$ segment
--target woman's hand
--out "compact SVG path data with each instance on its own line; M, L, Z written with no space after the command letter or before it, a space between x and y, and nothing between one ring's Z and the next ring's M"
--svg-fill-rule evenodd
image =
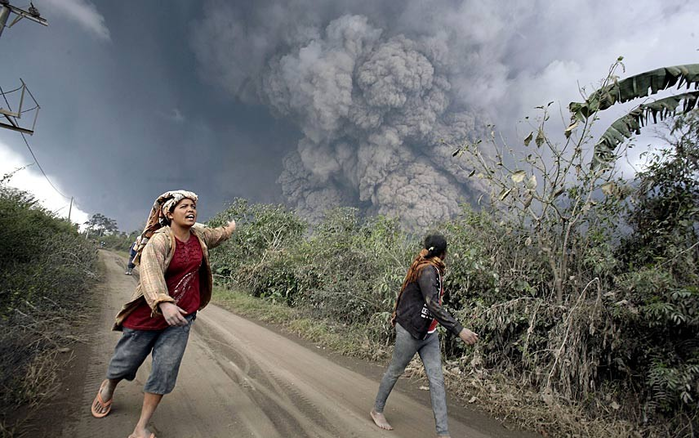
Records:
M459 336L463 341L464 342L469 345L472 345L476 343L478 339L478 335L470 330L465 328L463 328L459 334Z
M184 316L186 315L186 311L181 308L175 304L170 302L163 302L159 304L161 312L169 326L186 326L188 323Z
M226 230L231 234L235 231L236 227L236 223L235 220L231 220L226 227Z

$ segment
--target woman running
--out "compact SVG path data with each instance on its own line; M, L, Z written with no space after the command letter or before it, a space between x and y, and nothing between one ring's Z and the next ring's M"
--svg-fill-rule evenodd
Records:
M124 379L131 381L148 355L152 354L152 370L144 388L144 398L140 417L130 438L156 438L146 427L163 396L173 390L192 324L196 318L196 313L207 305L211 297L213 280L207 251L228 239L235 229L235 221L230 221L226 227L209 228L197 223L197 195L190 191L178 190L164 193L155 201L139 243L133 262L140 267L140 282L131 298L116 316L114 330L124 332L117 344L106 375L91 406L92 415L100 419L110 413L116 386Z

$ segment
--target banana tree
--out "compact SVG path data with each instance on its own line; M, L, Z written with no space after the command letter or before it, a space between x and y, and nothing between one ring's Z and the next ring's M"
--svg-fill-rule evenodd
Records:
M583 102L571 102L568 107L572 115L570 126L565 130L568 137L578 123L585 120L617 103L623 103L636 99L650 96L676 85L679 90L681 87L699 89L699 64L689 64L670 67L665 67L646 72L609 84L596 91ZM689 91L658 100L641 104L622 117L618 119L608 128L595 145L592 169L599 169L614 160L616 147L634 134L639 134L641 128L649 123L650 119L655 123L676 115L680 109L685 113L699 108L699 91Z

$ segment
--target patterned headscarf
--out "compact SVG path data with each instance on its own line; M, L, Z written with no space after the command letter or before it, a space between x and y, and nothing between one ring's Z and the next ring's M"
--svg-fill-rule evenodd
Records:
M184 190L175 190L166 192L159 196L154 203L147 220L146 225L142 233L137 239L138 244L133 262L136 266L140 264L140 257L144 247L155 231L168 223L167 213L183 199L190 199L196 203L199 197L193 192Z

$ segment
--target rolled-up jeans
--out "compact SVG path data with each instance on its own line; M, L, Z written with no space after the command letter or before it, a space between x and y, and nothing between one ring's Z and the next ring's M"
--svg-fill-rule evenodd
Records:
M419 354L429 380L430 395L436 427L437 435L448 435L446 395L442 370L440 344L437 332L430 334L423 340L416 339L406 330L396 322L396 340L392 360L382 379L374 406L376 412L382 413L389 395L398 379L403 373L405 369L416 353Z
M144 392L163 395L170 394L175 386L180 366L186 347L191 327L196 317L196 312L185 316L188 324L184 326L171 326L161 330L135 330L124 327L122 336L117 344L106 375L106 379L124 379L130 381L134 379L139 368L148 355L152 353L152 366L150 375L144 387Z

